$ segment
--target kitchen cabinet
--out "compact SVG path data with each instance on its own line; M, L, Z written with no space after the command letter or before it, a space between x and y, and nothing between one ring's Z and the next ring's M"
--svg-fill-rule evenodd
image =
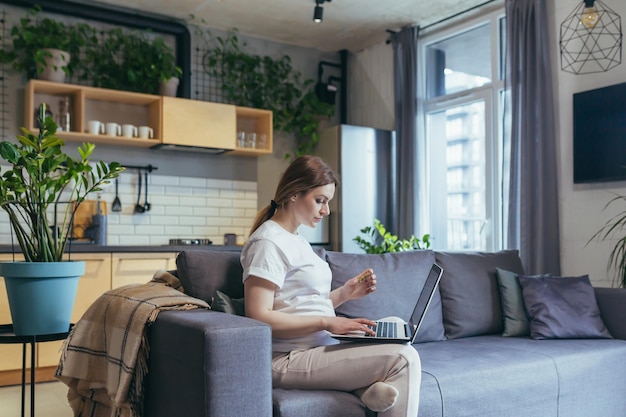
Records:
M59 104L65 97L69 97L70 122L71 128L69 132L63 131L58 132L58 136L68 141L85 142L123 146L143 147L148 148L161 142L161 96L113 90L38 80L30 80L25 89L25 100L24 126L31 131L35 131L35 114L41 103L45 102L55 120L59 110ZM88 133L88 123L91 119L105 123L114 122L120 124L132 124L136 126L147 126L153 129L153 139L144 139Z
M40 104L45 102L56 121L61 102L69 97L70 131L58 131L58 136L67 141L150 148L155 147L171 147L208 150L217 153L226 151L233 155L259 156L273 153L273 141L272 112L268 110L240 107L226 104L106 89L38 80L30 80L25 88L24 105L24 126L35 133L36 120L35 115ZM94 120L104 123L130 124L136 126L145 126L152 129L152 139L89 133L88 122ZM238 131L256 133L259 146L249 148L237 146L236 136ZM260 144L262 136L266 140Z
M177 253L163 253L157 252L155 253L116 253L112 254L112 275L111 288L117 288L124 285L135 284L142 284L150 281L153 277L156 271L160 269L167 270L171 270L176 269L175 261Z
M22 344L4 344L0 346L0 371L16 369L16 376L21 375L22 348ZM8 324L12 322L4 278L0 277L0 324ZM13 256L10 254L0 254L0 261L13 261ZM15 260L19 261L23 260L23 256L19 255L16 255ZM30 348L28 348L27 355L30 355Z

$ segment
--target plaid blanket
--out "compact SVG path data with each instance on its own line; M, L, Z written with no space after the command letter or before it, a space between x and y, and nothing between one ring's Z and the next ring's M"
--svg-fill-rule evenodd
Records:
M185 295L181 284L175 276L160 269L149 283L123 286L106 292L95 301L76 324L65 342L60 362L55 376L69 387L68 400L76 417L141 417L143 413L143 379L147 372L148 346L146 328L155 321L160 311L173 309L182 310L210 307L204 301Z

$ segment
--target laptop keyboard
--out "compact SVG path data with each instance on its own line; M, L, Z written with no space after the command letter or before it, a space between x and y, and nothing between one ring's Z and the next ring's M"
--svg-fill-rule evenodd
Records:
M393 322L387 322L384 321L380 322L376 322L379 324L376 326L368 326L377 333L375 337L382 337L393 338L397 337L397 323ZM374 337L375 335L366 334L366 336Z

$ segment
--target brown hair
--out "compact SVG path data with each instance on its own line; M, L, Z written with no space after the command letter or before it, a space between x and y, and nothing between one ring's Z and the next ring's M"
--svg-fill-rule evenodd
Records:
M316 156L306 155L297 158L289 165L283 174L279 182L273 199L267 206L260 210L250 231L250 236L262 224L273 216L277 208L283 206L294 195L305 193L314 188L330 184L340 185L338 177L330 167L320 158Z

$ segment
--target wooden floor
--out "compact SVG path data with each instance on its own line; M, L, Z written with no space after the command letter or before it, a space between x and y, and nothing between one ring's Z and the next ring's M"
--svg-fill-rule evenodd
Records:
M68 404L67 397L67 386L58 381L56 382L47 382L37 383L35 387L35 417L73 417L72 411ZM0 387L0 417L16 417L20 416L21 404L21 385ZM25 401L26 405L25 416L30 416L30 385L27 385Z

